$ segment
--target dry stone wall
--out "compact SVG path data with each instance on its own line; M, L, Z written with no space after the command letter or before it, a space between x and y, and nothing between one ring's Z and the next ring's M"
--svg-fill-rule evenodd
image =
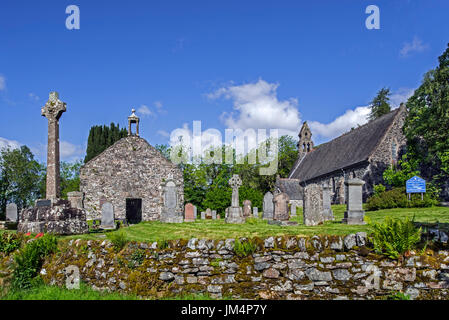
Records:
M345 237L331 236L316 236L309 238L285 237L253 238L253 242L257 244L257 250L248 256L238 256L234 251L234 239L220 240L193 239L154 243L131 243L117 254L109 241L72 240L65 243L65 248L44 263L41 274L45 282L63 286L67 281L66 267L73 266L79 269L81 279L95 289L134 293L143 296L159 297L193 293L207 293L214 297L225 297L253 299L379 299L396 291L403 291L413 299L447 299L449 291L449 250L429 251L423 255L412 253L403 261L399 262L369 252L366 248L366 233L356 233Z

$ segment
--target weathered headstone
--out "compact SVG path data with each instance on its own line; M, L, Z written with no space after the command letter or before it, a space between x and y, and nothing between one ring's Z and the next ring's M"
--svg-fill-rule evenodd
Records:
M212 212L210 208L207 208L206 211L206 219L212 219Z
M201 219L204 220L206 219L206 213L205 212L201 212Z
M363 200L362 188L365 183L363 180L355 178L357 179L351 179L345 182L345 184L347 187L347 196L348 194L347 203L347 209L344 214L344 219L343 217L342 223L354 225L362 225L367 223L364 220L364 211L362 206Z
M178 187L173 180L168 180L163 187L163 206L161 214L161 222L172 223L183 223L183 213L179 212L178 193ZM182 206L180 210L182 211Z
M252 204L250 200L244 200L243 203L243 215L246 219L247 218L251 216L251 208Z
M295 203L291 203L290 206L290 216L292 217L296 217L297 215L296 210L297 212L297 207Z
M101 223L100 228L105 229L115 229L114 216L114 211L112 203L108 202L105 202L107 203L104 203L101 209L102 216L101 219Z
M66 103L59 100L59 94L56 92L50 92L49 99L45 105L41 110L41 115L48 119L48 134L47 157L47 166L46 189L46 199L51 199L53 200L59 198L60 194L60 165L59 134L59 120L61 116L66 110Z
M274 209L273 199L273 195L271 192L267 192L264 196L263 205L263 219L267 220L271 220L273 219Z
M322 188L317 184L308 184L304 189L304 195L303 218L304 224L307 226L315 226L323 223L324 221Z
M217 219L217 214L216 210L212 210L212 219L215 220Z
M273 199L274 207L274 211L273 220L285 221L289 220L289 213L288 209L289 197L286 193L280 193L276 195L275 195Z
M197 217L197 208L198 207L194 206L194 218L196 221Z
M10 222L14 223L18 222L18 216L17 205L14 203L8 203L6 207L6 222Z
M243 215L243 211L242 209L239 205L239 190L238 190L242 183L241 179L238 175L234 174L232 178L229 180L229 184L232 188L232 192L231 207L228 207L228 210L226 219L226 223L240 224L245 222L245 219Z
M68 192L67 195L69 202L70 200L71 206L71 207L81 209L85 208L84 207L83 202L84 198L84 194L82 192L74 191L72 192Z
M221 216L220 218L220 214L217 214L217 220L220 220Z
M334 220L334 216L333 213L331 206L331 193L329 185L326 183L322 185L323 193L323 211L324 219L325 221Z
M184 221L187 222L191 222L195 221L196 217L194 211L195 206L191 203L187 203L185 206L185 214Z
M255 218L259 218L258 208L257 207L253 207L253 217Z

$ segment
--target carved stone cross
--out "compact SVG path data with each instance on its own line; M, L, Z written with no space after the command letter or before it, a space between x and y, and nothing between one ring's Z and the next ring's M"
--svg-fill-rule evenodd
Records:
M232 190L232 197L231 206L234 207L239 207L239 192L238 190L239 188L242 184L242 182L240 178L237 174L234 174L232 178L229 181L229 185L231 186Z
M59 94L56 92L50 92L49 99L45 105L41 110L41 115L48 119L48 135L47 158L47 168L46 191L46 199L55 199L59 198L60 192L60 161L59 138L59 118L61 117L62 113L66 111L66 103L59 100Z

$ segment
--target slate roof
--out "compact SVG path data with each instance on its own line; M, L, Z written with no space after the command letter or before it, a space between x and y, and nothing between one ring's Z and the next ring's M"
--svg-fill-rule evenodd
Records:
M298 179L303 182L346 168L356 165L368 160L394 121L396 116L401 109L399 108L379 118L346 133L326 143L320 145L319 147L308 153L301 159L297 159L288 178Z
M303 189L299 184L299 180L297 179L279 179L279 177L276 181L276 188L277 188L282 192L288 194L290 200L303 200L303 196L302 189Z

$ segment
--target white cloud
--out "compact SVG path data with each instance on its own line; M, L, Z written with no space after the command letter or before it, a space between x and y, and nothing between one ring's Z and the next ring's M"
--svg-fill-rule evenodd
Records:
M159 130L158 129L157 134L163 137L168 138L170 137L170 133L166 132L168 131L163 130Z
M279 129L280 134L288 134L295 135L300 125L300 114L297 108L298 102L296 98L292 98L287 100L279 100L277 96L277 89L279 85L274 83L269 83L261 79L256 82L233 86L232 85L221 88L212 93L207 95L209 99L217 99L221 97L232 101L235 112L229 113L225 112L221 115L221 119L228 128L245 130L248 129Z
M154 105L157 109L162 109L163 105L161 101L156 101L155 100Z
M149 107L145 105L141 105L139 109L137 110L141 115L145 117L146 116L153 116L154 114L149 108Z
M10 140L5 138L0 137L0 150L4 148L7 148L16 149L21 147L19 146L23 145L19 142L14 140Z
M5 90L6 86L6 78L4 76L0 75L0 91L1 91Z
M40 99L40 97L33 93L29 93L28 95L30 99L31 100L35 101L39 101Z
M401 57L405 57L414 52L421 52L428 48L428 45L423 43L422 40L415 36L412 41L413 42L405 42L402 47L400 51L400 55Z
M84 152L83 148L79 145L75 145L66 141L61 141L60 144L60 151L61 159L64 160L73 160L81 157L84 153Z
M415 89L405 88L399 88L397 91L390 96L390 103L393 109L395 109L399 107L401 103L406 103L409 98L414 94Z
M355 110L349 109L344 114L338 117L333 121L327 124L324 124L317 121L307 121L314 136L314 140L329 140L339 136L354 127L355 128L359 125L363 125L368 121L367 118L370 112L370 106L363 106L353 109Z

